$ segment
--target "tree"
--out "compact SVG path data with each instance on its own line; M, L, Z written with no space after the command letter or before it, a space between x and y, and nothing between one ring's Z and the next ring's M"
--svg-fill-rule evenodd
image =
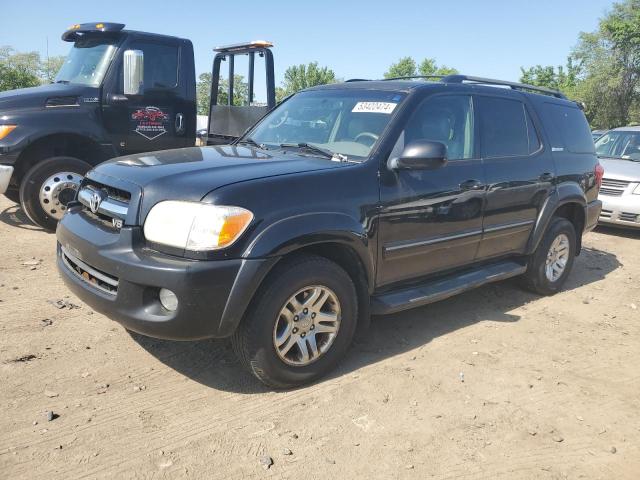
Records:
M580 80L580 75L582 69L580 65L576 65L571 57L568 57L565 67L561 66L556 67L536 65L527 69L521 67L521 73L520 82L532 85L554 89L561 91L571 98L577 95L576 88Z
M422 76L434 76L455 74L459 73L457 69L444 65L438 66L434 58L425 58L418 67L413 57L402 57L397 63L393 64L389 67L388 71L384 73L384 78L392 78Z
M0 63L0 91L11 90L21 88L32 87L40 85L40 79L23 68Z
M285 71L282 89L277 92L282 98L298 91L314 86L334 83L337 81L334 71L326 67L320 67L317 62L312 62L305 65L303 64L291 66Z
M408 57L402 57L397 63L393 64L389 67L388 71L384 73L384 78L390 78L407 77L416 76L417 67L414 58Z
M425 58L421 63L418 68L418 72L420 76L443 75L451 75L459 73L457 69L444 65L438 66L434 58Z
M50 83L54 81L56 76L62 67L65 61L65 56L53 56L42 62L41 71L43 80Z
M196 86L197 106L197 113L200 115L208 115L210 106L210 95L212 76L210 72L206 72L199 75L198 81ZM243 75L234 75L234 105L238 106L247 105L248 99L248 85L244 80ZM228 79L221 78L219 82L217 102L220 105L226 105L228 98Z

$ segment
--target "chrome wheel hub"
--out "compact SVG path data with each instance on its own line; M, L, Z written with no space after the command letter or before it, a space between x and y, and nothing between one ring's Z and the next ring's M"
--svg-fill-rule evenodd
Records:
M281 360L290 365L304 366L314 362L330 349L337 335L340 325L341 315L339 302L334 292L325 286L309 286L298 291L287 301L281 310L275 323L273 334L274 347Z
M545 273L548 280L554 282L560 278L564 272L569 258L570 248L569 240L566 234L560 234L555 238L550 247L547 256L545 267Z
M68 203L74 199L78 188L83 177L75 172L60 172L51 176L44 181L40 189L39 196L40 204L46 214L55 219L60 220L65 212Z

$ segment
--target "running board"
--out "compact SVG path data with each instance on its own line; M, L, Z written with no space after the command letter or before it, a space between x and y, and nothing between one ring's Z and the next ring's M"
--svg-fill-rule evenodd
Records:
M371 304L371 313L376 315L389 314L421 306L445 299L471 289L476 288L485 284L511 278L525 273L527 267L514 261L506 261L489 265L470 271L430 282L408 289L390 292L372 297Z

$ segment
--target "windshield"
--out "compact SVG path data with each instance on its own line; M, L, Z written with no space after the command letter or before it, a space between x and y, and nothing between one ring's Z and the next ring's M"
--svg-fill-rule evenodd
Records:
M276 148L309 145L323 149L328 152L343 155L350 159L366 159L405 96L396 92L347 89L341 90L326 89L322 90L302 92L293 96L269 114L241 140L254 142L269 149ZM304 153L315 154L308 147Z
M618 158L636 161L640 161L640 131L612 131L605 134L595 142L596 149L597 156Z
M57 75L55 81L57 83L70 83L87 85L96 87L100 85L110 63L112 57L116 49L113 39L90 37L77 40L71 49L63 65Z

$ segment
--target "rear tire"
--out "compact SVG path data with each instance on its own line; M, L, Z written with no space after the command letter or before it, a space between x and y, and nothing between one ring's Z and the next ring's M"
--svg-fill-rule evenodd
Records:
M534 254L530 257L527 270L523 277L523 286L529 290L542 295L552 295L560 291L571 271L576 253L576 234L573 224L564 218L557 217L552 220L546 232Z
M79 184L85 174L92 167L88 163L73 157L61 156L59 157L52 157L37 163L25 174L22 180L19 193L20 204L31 221L46 230L55 231L57 223L66 210L66 205L75 198Z
M296 387L310 382L324 375L336 367L350 346L356 329L358 309L356 289L349 275L335 263L319 256L306 255L284 261L268 276L243 320L232 337L232 342L236 354L247 369L266 385L278 389Z

